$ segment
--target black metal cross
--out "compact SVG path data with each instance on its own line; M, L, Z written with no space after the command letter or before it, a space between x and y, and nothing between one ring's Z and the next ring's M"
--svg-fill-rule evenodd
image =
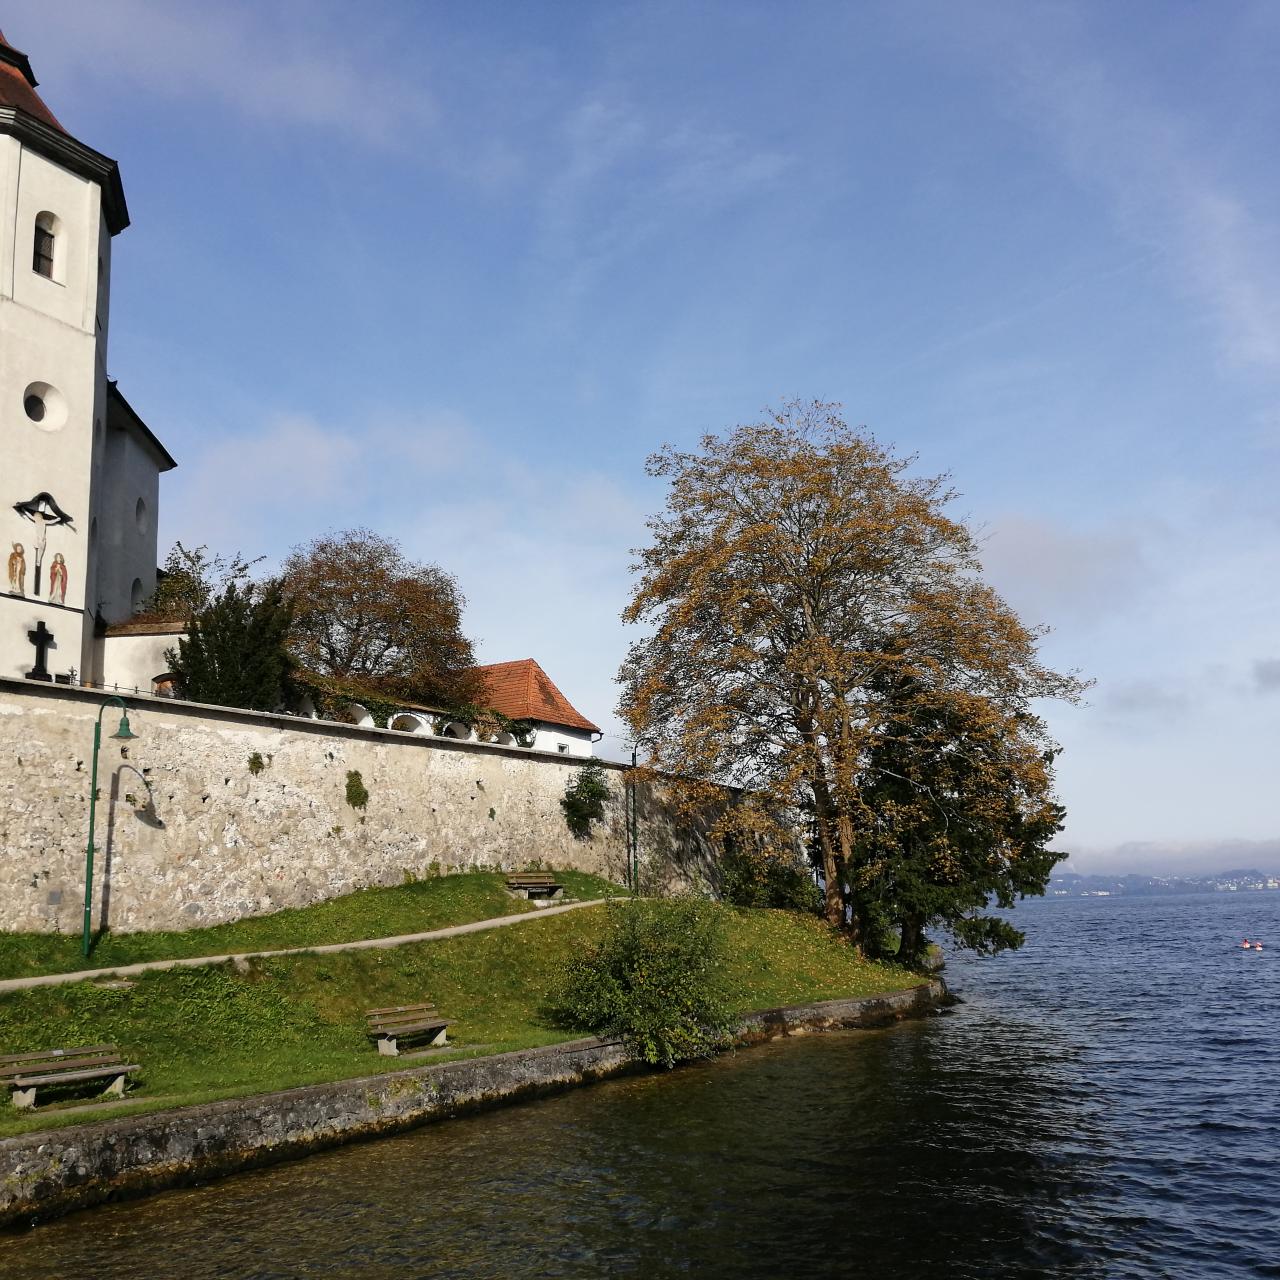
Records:
M34 630L28 632L28 639L36 648L36 662L32 670L27 673L27 678L49 682L53 679L47 668L46 663L47 652L50 647L54 647L54 636L47 628L43 620L40 620Z

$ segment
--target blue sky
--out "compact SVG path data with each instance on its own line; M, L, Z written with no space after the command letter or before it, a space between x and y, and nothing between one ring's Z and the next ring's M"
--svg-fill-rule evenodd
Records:
M470 601L465 621L486 661L535 656L580 709L611 728L630 555L663 494L643 473L643 457L664 442L687 445L793 395L842 401L848 418L957 483L960 513L985 530L988 575L1029 620L1050 624L1047 657L1097 678L1087 708L1050 710L1077 869L1280 865L1276 725L1280 709L1280 502L1280 179L1273 142L1280 132L1280 7L1270 3L666 4L189 3L185 0L10 0L4 33L31 55L45 100L74 134L120 161L134 225L116 240L111 373L181 463L162 491L161 537L276 559L316 533L365 523L455 573Z

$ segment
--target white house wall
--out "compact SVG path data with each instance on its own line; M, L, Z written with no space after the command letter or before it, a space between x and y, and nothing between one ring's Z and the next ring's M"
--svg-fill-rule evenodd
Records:
M593 735L588 732L544 724L539 724L536 729L534 749L579 757L589 757L593 755Z
M0 137L0 223L4 235L3 269L0 273L0 570L0 675L24 675L35 656L26 633L41 620L56 637L57 647L50 653L49 670L58 673L84 669L89 629L84 622L92 477L95 459L94 425L105 401L95 324L101 217L99 189L6 135ZM39 598L34 591L35 526L13 510L15 504L47 491L72 518L72 525L49 528ZM48 211L62 223L55 249L61 281L48 279L32 270L32 248L36 215ZM9 593L7 563L15 542L22 544L26 558L26 598ZM65 557L68 580L64 608L49 603L49 570L56 553ZM34 382L51 386L45 422L33 423L24 409L24 395Z
M136 690L148 694L152 692L155 678L168 672L169 668L166 652L176 648L181 636L167 632L161 635L126 635L101 637L98 642L102 656L100 674L95 676L95 683L100 683L108 692L117 689L128 692Z

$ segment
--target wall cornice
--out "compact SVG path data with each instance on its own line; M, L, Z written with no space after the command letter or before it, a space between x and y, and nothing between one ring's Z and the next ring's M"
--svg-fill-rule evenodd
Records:
M23 111L12 106L0 106L0 133L9 135L73 172L98 184L101 188L103 213L113 237L130 225L130 221L121 178L117 162Z
M355 725L337 721L224 707L125 691L52 684L18 678L0 676L0 703L10 697L30 696L34 698L99 705L107 697L120 697L132 707L190 718L251 726L267 726L306 734L403 744L465 754L537 759L567 768L579 768L593 758L604 768L622 772L630 765L594 757L574 756L522 747L462 740L441 736Z

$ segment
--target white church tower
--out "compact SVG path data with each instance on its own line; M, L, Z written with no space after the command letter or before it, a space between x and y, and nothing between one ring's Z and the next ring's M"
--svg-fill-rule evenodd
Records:
M0 676L65 682L110 680L110 625L125 622L155 590L159 474L176 464L106 375L112 238L130 223L117 163L68 135L37 94L29 59L0 36L0 573Z

